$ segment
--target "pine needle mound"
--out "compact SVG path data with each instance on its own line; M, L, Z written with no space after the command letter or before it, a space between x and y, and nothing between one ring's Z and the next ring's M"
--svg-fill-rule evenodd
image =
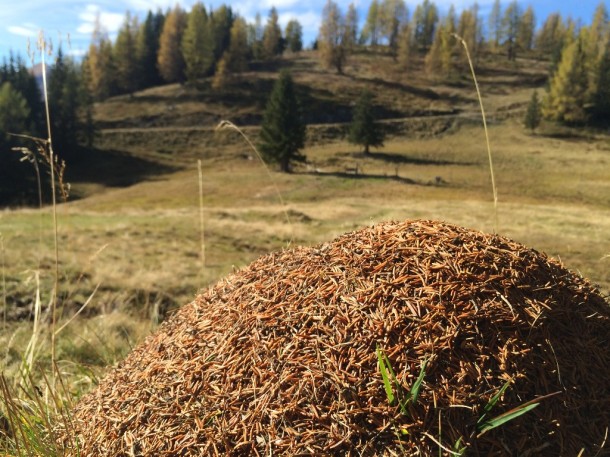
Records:
M344 235L329 243L272 253L219 282L177 312L104 378L98 387L74 407L69 442L78 441L81 455L244 455L336 455L340 456L423 455L447 455L461 437L469 455L576 455L584 447L586 455L609 455L608 444L600 450L610 419L610 306L592 285L543 254L505 238L434 221L387 222ZM408 414L388 402L375 348L385 353L404 392L408 392L427 360L418 401L407 406ZM477 423L486 405L508 380L512 382L489 415L489 419L535 399L540 403L535 409L482 435Z

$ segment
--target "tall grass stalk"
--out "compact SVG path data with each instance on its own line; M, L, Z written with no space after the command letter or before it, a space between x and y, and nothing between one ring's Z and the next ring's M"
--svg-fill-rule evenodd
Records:
M494 232L497 233L498 229L498 199L494 173L493 163L488 130L487 125L485 112L480 91L473 64L467 44L463 38L456 34L452 34L464 47L476 90L482 116L487 148L490 170L494 204Z
M0 265L2 280L2 287L3 309L3 329L5 330L7 326L7 300L6 277L6 266L5 253L4 242L2 233L0 233Z
M38 43L38 47L41 57L41 62L43 86L43 94L47 127L47 143L49 156L51 180L53 225L54 233L54 254L55 258L54 279L54 285L52 290L51 307L51 363L54 364L56 360L56 342L55 338L56 334L55 330L57 315L57 299L59 283L59 254L57 209L55 175L55 157L53 147L47 84L45 55L51 51L48 46L42 30L39 35ZM55 378L55 372L53 372L53 381Z
M268 175L270 181L274 187L277 195L282 206L285 217L293 235L289 244L291 244L294 236L294 230L286 205L275 180L274 180L270 169L264 160L256 147L244 132L238 127L230 121L222 120L215 129L218 130L234 130L240 134L254 152L264 167Z
M200 159L198 159L198 172L199 194L199 217L200 239L200 276L200 287L203 287L203 283L205 276L205 244L204 221L203 194L203 182L202 163Z
M24 354L23 357L20 369L20 373L22 381L30 374L34 363L34 359L37 349L38 337L40 333L40 326L42 311L42 306L40 290L40 276L39 271L35 271L36 293L34 305L34 315L32 333Z

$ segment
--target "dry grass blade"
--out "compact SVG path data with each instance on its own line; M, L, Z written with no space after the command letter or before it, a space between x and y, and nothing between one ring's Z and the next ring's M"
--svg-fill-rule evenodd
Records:
M294 229L284 200L275 180L272 175L269 167L264 160L256 147L244 132L244 131L231 122L226 120L222 120L215 129L220 130L226 130L226 129L235 131L241 135L242 137L254 152L266 171L268 176L269 180L273 185L281 205L283 209L287 224L291 227L291 231L294 235Z
M490 142L485 112L479 87L474 68L467 44L465 40L457 34L452 35L461 43L465 50L476 90L482 116L487 148L490 170L494 203L494 232L498 233L498 199L494 173Z
M2 288L3 310L3 329L7 329L7 297L6 274L6 265L5 254L4 239L2 234L0 231L0 260L1 258L0 267L2 279Z

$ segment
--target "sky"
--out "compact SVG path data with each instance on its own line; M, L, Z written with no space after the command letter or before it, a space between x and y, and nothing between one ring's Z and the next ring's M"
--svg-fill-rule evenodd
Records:
M188 12L196 0L0 0L0 60L12 51L29 60L29 54L35 54L36 44L42 30L47 41L56 49L60 43L64 53L79 57L84 54L89 44L95 19L98 14L110 37L114 38L128 11L143 19L148 11L160 8L164 11L178 3ZM282 26L292 19L297 19L304 28L304 43L307 47L313 42L319 28L322 9L327 0L203 0L204 5L216 8L222 4L229 4L235 12L250 22L259 11L264 22L272 5L277 8ZM560 12L563 17L571 16L575 19L581 18L585 24L590 22L599 0L533 0L519 2L522 8L532 5L539 23L551 13ZM458 12L473 5L474 0L433 0L443 15L452 3ZM370 0L355 0L361 22L365 19ZM490 11L493 0L477 0L483 17ZM335 0L344 13L352 0ZM420 0L406 0L409 12L413 12ZM501 5L507 7L509 0L502 0ZM39 53L34 62L41 61Z

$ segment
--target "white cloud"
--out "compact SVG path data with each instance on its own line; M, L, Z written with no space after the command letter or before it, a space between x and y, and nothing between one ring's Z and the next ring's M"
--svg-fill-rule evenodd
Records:
M85 7L85 10L79 13L80 24L77 28L77 32L84 34L91 34L95 27L96 18L99 16L100 23L107 33L113 34L119 30L124 20L125 15L122 13L116 13L103 11L96 5L90 4Z
M133 11L147 11L151 10L154 11L159 8L164 11L169 8L173 8L177 1L175 0L156 0L152 1L148 0L128 0L126 3L126 9ZM177 2L180 4L182 8L188 9L187 4L188 2L182 1Z
M312 12L304 12L286 11L279 14L279 22L283 29L287 24L291 20L297 20L301 25L305 31L310 31L317 32L320 26L321 22L321 14Z
M300 2L297 0L263 0L258 6L264 9L268 10L274 7L279 10L282 10L283 8L290 7Z
M25 24L22 26L17 26L15 25L7 27L7 30L12 34L17 35L23 37L33 38L38 36L39 29L32 24Z

